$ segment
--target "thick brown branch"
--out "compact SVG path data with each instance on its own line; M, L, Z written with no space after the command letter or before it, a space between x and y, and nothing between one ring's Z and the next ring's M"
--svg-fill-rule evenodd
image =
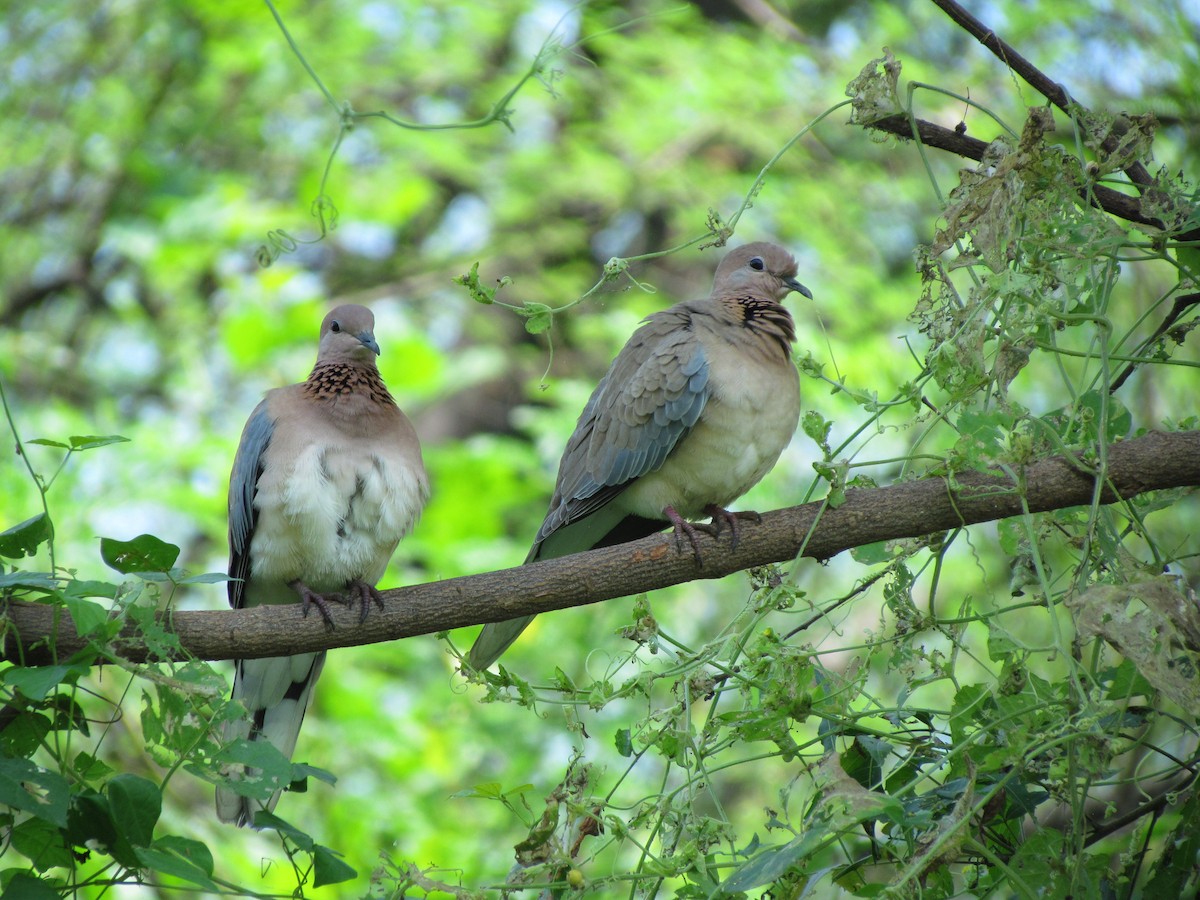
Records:
M516 568L385 591L386 608L359 626L355 610L334 608L335 631L327 631L319 617L303 618L297 606L175 613L171 625L189 652L202 659L275 656L391 640L628 596L696 579L718 578L739 570L802 556L824 560L850 548L883 540L922 536L951 528L1019 515L1026 506L1032 513L1089 504L1095 493L1095 475L1057 456L1030 464L1019 471L1020 491L1006 474L962 473L953 480L933 478L878 489L848 490L845 503L833 510L816 503L765 513L759 526L744 522L738 551L732 553L727 540L700 536L704 562L698 567L691 552L679 553L672 538L659 534L636 542ZM1104 504L1152 490L1200 485L1200 431L1168 434L1158 432L1107 447L1108 479L1100 495ZM4 658L36 665L64 658L83 646L62 609L10 600L3 609L7 622ZM112 649L131 662L147 659L146 647L130 629Z

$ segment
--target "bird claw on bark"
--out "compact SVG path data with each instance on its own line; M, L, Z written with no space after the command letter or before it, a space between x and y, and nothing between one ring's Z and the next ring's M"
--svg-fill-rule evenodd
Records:
M329 604L334 602L343 604L347 602L345 597L339 593L322 594L314 591L298 579L287 584L299 595L302 606L302 616L307 617L311 607L315 606L320 613L328 630L335 630L335 625L330 611Z
M381 593L373 586L360 579L356 579L347 584L348 593L345 602L352 607L357 601L360 611L359 621L361 625L366 620L371 604L375 603L382 611L385 607Z
M686 536L693 550L697 566L701 566L703 561L698 538L698 531L704 531L711 534L711 526L693 524L685 519L671 506L664 507L663 513L673 526L674 530L677 552L683 552L683 538Z
M756 511L742 511L734 512L714 504L710 504L704 507L704 512L712 517L712 532L715 537L720 535L722 521L727 524L731 533L731 550L736 551L740 540L740 532L739 521L743 519L753 521L757 524L762 522L762 516Z

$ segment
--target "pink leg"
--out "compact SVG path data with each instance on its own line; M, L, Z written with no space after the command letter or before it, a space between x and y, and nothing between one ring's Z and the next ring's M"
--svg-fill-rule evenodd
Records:
M682 552L683 537L686 536L691 544L695 557L697 566L702 565L702 558L698 538L698 530L708 530L703 526L698 527L682 518L672 506L668 506L663 509L663 514L673 525L676 540L677 550Z

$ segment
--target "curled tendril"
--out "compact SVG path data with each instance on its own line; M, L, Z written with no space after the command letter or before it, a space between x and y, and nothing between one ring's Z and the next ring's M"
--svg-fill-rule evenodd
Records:
M322 239L330 232L336 229L339 216L339 211L327 194L319 194L313 201L310 208L312 216L318 219L321 227L321 232L318 240Z
M261 268L268 268L284 254L294 252L300 245L318 243L326 237L328 233L336 229L339 212L327 195L321 194L312 202L311 213L320 223L320 234L309 241L295 237L283 229L275 229L267 232L267 243L259 246L255 252L255 260Z
M303 242L298 240L282 229L274 229L267 232L267 243L262 245L256 250L255 257L260 267L266 268L273 264L283 254L292 252Z

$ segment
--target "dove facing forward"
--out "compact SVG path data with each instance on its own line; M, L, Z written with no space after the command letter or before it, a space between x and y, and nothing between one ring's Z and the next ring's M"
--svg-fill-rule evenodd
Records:
M373 333L374 315L362 305L339 305L322 322L317 361L306 382L269 391L247 421L233 465L229 494L229 602L233 608L301 602L305 613L314 605L329 623L329 601L357 603L363 620L372 602L383 605L376 586L400 540L412 529L428 497L429 489L417 434L382 382L374 361L380 350ZM250 717L225 724L224 740L268 741L290 759L326 653L316 652L285 657L237 660L232 697L244 705ZM278 789L266 803L258 803L227 788L217 788L217 812L222 821L249 824L259 808L271 812L279 798ZM255 769L233 771L234 778L261 775Z
M799 416L799 379L790 351L795 338L793 319L780 302L793 290L811 299L813 294L797 280L795 259L780 246L758 241L733 250L718 265L710 297L681 303L648 317L621 350L587 402L561 459L553 498L526 562L548 559L645 537L670 525L689 539L699 561L700 556L693 519L712 515L714 534L726 522L735 548L738 536L737 517L725 508L757 483L774 465L796 429ZM507 649L534 617L527 616L485 626L468 655L469 665L485 670Z

